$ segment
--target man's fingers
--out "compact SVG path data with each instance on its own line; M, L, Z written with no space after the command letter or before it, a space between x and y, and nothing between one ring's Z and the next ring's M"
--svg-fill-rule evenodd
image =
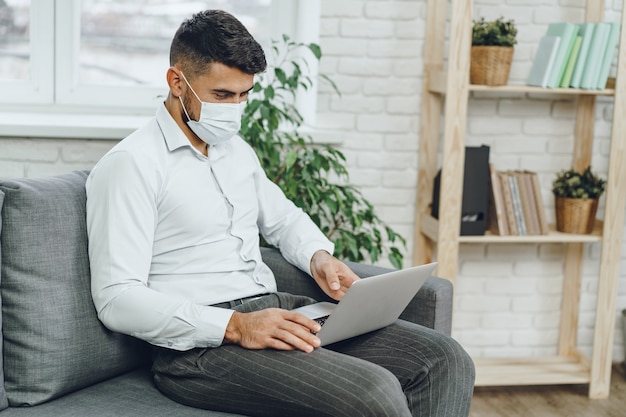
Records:
M279 342L278 344L283 343L291 347L291 349L297 349L309 353L313 351L320 343L318 338L314 336L308 331L301 335L296 334L293 330L279 330L276 335L275 340ZM301 325L299 329L302 329Z
M300 313L295 312L291 311L286 311L285 318L290 321L295 323L300 326L304 326L309 333L312 331L317 333L321 330L321 326L316 321L311 319Z
M235 313L231 321L239 330L240 337L231 339L228 341L237 343L246 348L255 349L271 348L281 350L292 350L296 349L306 352L312 352L315 348L320 346L320 340L312 333L320 330L319 324L299 313L273 308L249 313Z
M332 263L324 264L324 272L326 280L331 290L336 291L340 289L341 285L339 276L338 271Z
M315 348L320 346L320 340L311 332L318 332L321 328L318 323L299 313L289 312L285 312L283 325L276 329L275 338L297 349L307 352L312 352Z

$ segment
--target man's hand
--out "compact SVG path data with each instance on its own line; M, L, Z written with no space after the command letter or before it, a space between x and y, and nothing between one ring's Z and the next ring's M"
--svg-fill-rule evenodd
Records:
M254 312L246 313L234 312L225 332L224 343L237 344L248 349L262 349L271 348L279 350L293 350L297 349L309 353L320 346L320 339L310 332L319 332L321 328L319 324L300 313L276 308L270 308Z
M313 256L311 260L311 272L313 277L322 290L330 297L337 301L342 299L346 291L356 280L360 279L349 267L327 252L323 250L319 250Z

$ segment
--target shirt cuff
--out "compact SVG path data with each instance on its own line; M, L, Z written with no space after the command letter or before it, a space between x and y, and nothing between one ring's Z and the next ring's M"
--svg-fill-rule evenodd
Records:
M212 348L221 346L225 335L226 328L235 310L207 306L196 306L196 318L193 325L193 337L144 338L149 342L155 345L164 347L175 350L183 351L195 348L202 348L207 347Z
M315 253L320 250L324 250L332 255L334 251L334 244L329 241L325 242L315 242L309 243L303 246L299 252L298 259L300 269L306 272L312 276L311 265L311 261Z
M234 313L234 310L215 307L206 307L204 314L206 317L207 326L202 326L197 329L198 333L197 334L199 341L205 342L207 347L217 347L222 345L226 330L231 318Z

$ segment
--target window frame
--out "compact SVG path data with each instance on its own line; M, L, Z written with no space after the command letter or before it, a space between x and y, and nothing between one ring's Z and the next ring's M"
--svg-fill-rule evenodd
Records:
M53 83L54 72L50 70L54 61L54 39L51 35L54 28L54 21L49 17L54 15L54 2L43 0L32 0L31 17L32 22L29 26L29 41L31 45L40 45L36 48L31 48L28 80L1 80L0 83L3 93L0 97L0 103L10 101L10 103L21 104L43 104L50 103L53 99L54 92Z
M117 109L117 112L124 112L132 109L141 113L151 112L159 101L158 97L162 97L167 94L167 86L162 87L144 86L119 86L111 85L101 86L79 83L81 0L67 0L61 1L55 0L55 7L56 20L55 25L55 46L56 58L55 65L55 85L56 89L55 104L66 106L88 106L102 109L106 112L106 108ZM93 100L97 97L99 105L94 105Z
M0 100L0 136L13 137L120 139L129 134L154 115L155 108L167 93L167 87L82 85L78 83L80 36L80 0L31 0L31 76L28 81L0 82L7 93ZM273 32L271 36L274 40L286 33L297 42L319 42L320 0L272 0L271 16ZM315 84L311 90L299 92L296 103L304 117L306 129L315 124L317 89ZM316 59L309 59L313 80L317 78L318 65Z

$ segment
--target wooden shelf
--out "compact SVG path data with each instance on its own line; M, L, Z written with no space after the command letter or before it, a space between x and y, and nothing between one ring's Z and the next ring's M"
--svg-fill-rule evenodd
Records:
M428 0L427 8L419 143L413 260L415 265L431 262L436 252L438 263L437 274L455 283L459 265L459 244L464 243L560 243L564 244L562 297L559 328L558 356L549 358L507 359L477 359L477 385L520 385L589 383L589 398L605 398L609 395L619 273L626 202L626 141L622 140L626 133L626 8L622 8L620 33L615 83L606 83L610 88L595 90L561 88L551 89L523 85L487 86L469 84L473 8L473 0ZM572 168L581 171L591 164L594 141L597 97L613 97L613 108L605 206L602 223L598 221L592 235L560 234L553 229L549 234L540 236L459 236L461 222L466 131L468 123L468 103L472 94L481 96L515 94L552 99L551 95L575 97L575 123L572 153ZM592 356L586 360L577 351L584 250L584 244L594 242L601 245L597 286L597 297ZM585 0L585 22L604 21L606 0ZM429 215L434 182L440 168L439 221Z
M469 91L482 92L502 92L521 93L544 94L575 95L609 96L615 96L615 90L613 89L591 90L570 88L545 88L522 85L487 86L483 85L477 85L469 84Z
M549 95L553 94L579 96L615 96L615 88L609 88L597 90L569 88L546 88L531 86L520 84L512 84L500 86L493 86L468 84L468 91L491 93L513 93L528 94ZM428 83L429 91L433 93L446 94L447 88L447 77L443 71L431 71Z
M515 235L505 236L495 235L488 231L483 235L459 236L458 241L461 243L556 243L586 243L601 242L602 238L603 222L600 220L596 220L592 234L576 234L564 233L556 231L555 225L550 225L550 232L546 235L531 235L519 236ZM437 242L439 224L438 220L427 214L422 215L422 233L434 242Z
M577 357L559 356L552 357L516 358L474 358L477 374L475 386L509 386L532 385L573 384L586 384L590 382L590 369L588 361Z

